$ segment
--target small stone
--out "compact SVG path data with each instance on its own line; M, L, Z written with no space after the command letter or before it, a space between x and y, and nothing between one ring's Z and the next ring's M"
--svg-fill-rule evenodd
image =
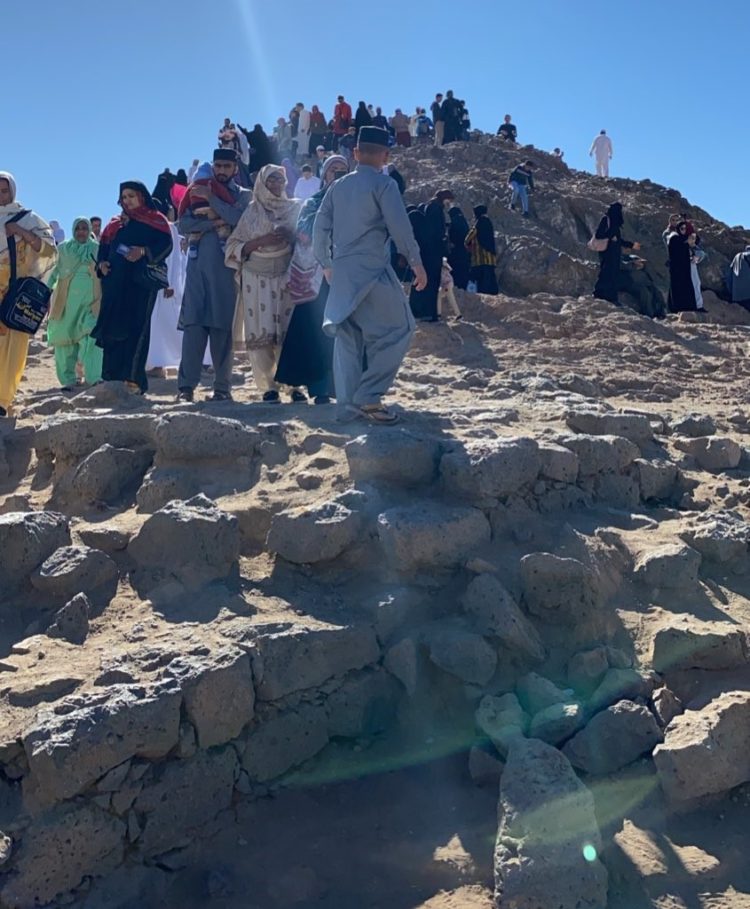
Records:
M86 639L89 629L89 618L91 611L91 604L87 596L83 593L79 593L56 613L54 622L47 630L47 636L53 638L61 638L73 644L82 645Z
M585 721L585 715L582 706L577 703L557 703L548 707L533 716L529 730L529 737L539 739L557 747L570 738L582 727Z
M672 721L676 717L682 714L684 710L683 704L677 696L668 688L662 687L653 693L652 702L652 708L657 720L662 728L666 728Z
M654 588L683 589L696 585L702 559L700 553L683 543L678 543L661 546L644 554L637 560L633 574L634 578L649 587Z

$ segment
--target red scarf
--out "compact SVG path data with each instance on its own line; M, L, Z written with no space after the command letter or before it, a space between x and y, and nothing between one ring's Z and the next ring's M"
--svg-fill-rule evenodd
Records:
M207 200L192 197L192 190L194 186L209 186L212 194L216 196L228 204L233 205L236 200L226 185L221 183L214 178L209 178L205 179L199 179L192 182L180 201L178 213L178 217L182 217L189 208L198 207L207 207L209 203Z
M127 219L136 220L164 233L171 235L170 225L166 217L156 210L142 205L137 208L123 213L112 218L102 233L101 242L105 244L110 243L119 230L124 227Z

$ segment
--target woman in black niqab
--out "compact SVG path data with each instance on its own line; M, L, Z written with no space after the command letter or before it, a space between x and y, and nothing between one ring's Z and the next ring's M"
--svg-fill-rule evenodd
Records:
M616 202L609 206L606 213L602 218L595 233L597 239L608 239L607 249L599 253L600 267L598 278L594 290L594 297L619 305L618 298L620 286L620 271L623 249L639 249L641 245L622 238L622 229L624 225L624 217L622 203Z

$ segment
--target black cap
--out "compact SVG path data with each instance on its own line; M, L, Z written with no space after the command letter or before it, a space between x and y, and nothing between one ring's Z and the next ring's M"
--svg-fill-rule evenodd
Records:
M389 135L387 130L379 127L369 126L363 126L360 130L358 140L359 145L365 144L378 145L387 148L389 147Z
M231 148L217 148L213 154L213 161L230 161L236 163L237 161L237 154L235 150Z

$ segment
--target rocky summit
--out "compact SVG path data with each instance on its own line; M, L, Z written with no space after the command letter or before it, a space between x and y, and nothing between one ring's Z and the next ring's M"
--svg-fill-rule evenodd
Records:
M532 149L510 150L487 138L471 143L397 153L413 201L449 185L464 208L486 202L498 232L500 297L458 293L463 322L421 324L393 395L399 427L338 424L330 406L263 404L247 381L249 366L237 358L235 402L175 404L173 383L158 379L145 400L106 383L73 395L56 392L50 353L35 341L14 418L0 425L0 908L72 905L87 909L146 907L422 907L426 909L733 909L750 903L750 877L745 856L750 780L750 406L747 315L719 299L723 268L746 239L662 186L585 176ZM702 274L708 313L654 320L591 298L596 263L584 244L612 199L624 201L627 235L639 238L659 283L666 281L661 231L671 210L689 211L710 255ZM507 210L505 179L519 155L539 163L533 219Z

